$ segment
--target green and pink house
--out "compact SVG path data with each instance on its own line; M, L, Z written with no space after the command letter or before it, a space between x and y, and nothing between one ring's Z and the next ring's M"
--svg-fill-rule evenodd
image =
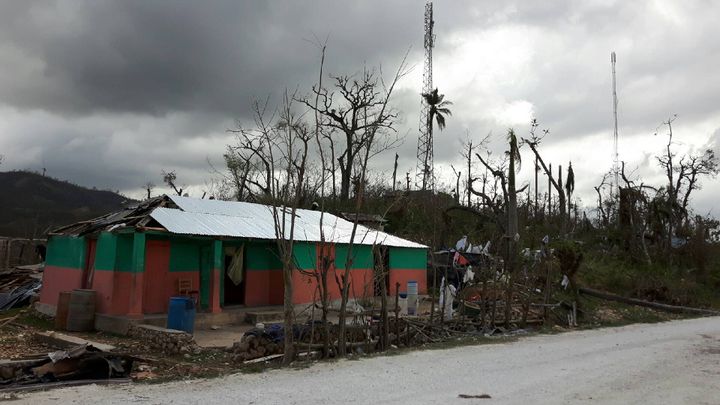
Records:
M216 313L233 306L259 307L283 304L282 264L279 260L272 207L253 203L195 199L186 197L161 196L124 210L55 230L48 237L46 263L39 306L45 312L54 313L60 292L81 288L97 290L97 313L140 318L145 315L167 313L169 297L190 292L197 295L201 311ZM405 289L408 281L417 281L420 295L426 293L427 246L359 225L351 248L350 243L352 223L329 213L320 216L320 211L297 210L294 261L301 270L293 273L293 303L300 304L313 302L317 294L314 279L305 273L315 271L320 263L329 263L330 271L328 278L332 299L339 299L334 273L345 269L346 258L351 254L351 296L358 298L375 294L374 269L378 264L389 270L385 282L392 295L398 282ZM230 278L230 267L235 269L235 282Z

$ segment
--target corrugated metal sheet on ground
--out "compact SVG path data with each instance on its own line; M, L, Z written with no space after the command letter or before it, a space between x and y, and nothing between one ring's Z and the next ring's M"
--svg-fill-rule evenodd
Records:
M202 200L185 197L171 196L172 200L181 209L157 208L150 215L170 232L180 234L235 237L263 239L276 239L273 210L271 206L241 202L232 202L213 200ZM371 245L375 244L387 246L417 248L423 248L427 246L358 225L354 239L356 244ZM296 210L295 240L315 242L321 241L320 211ZM325 241L336 243L350 243L353 223L328 213L324 213L322 229ZM289 236L290 217L288 212L286 216L287 235Z

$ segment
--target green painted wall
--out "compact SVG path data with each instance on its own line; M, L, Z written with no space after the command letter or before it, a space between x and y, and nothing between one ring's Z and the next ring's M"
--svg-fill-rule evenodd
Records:
M373 268L374 264L372 246L366 245L354 245L352 249L352 262L351 269L366 269ZM347 245L341 245L339 244L335 246L335 265L337 269L345 269L349 246Z
M115 271L124 272L132 272L133 247L134 241L134 234L117 234L115 237L116 243L115 266Z
M282 270L282 264L279 258L277 247L274 242L247 242L245 245L245 257L246 267L248 271L257 270Z
M195 241L171 238L170 243L170 272L184 271L199 271L200 267L200 249L203 245L207 246L207 241Z
M133 247L132 254L131 271L135 273L140 273L144 272L145 264L145 256L146 238L144 233L136 232L133 236Z
M85 268L87 243L84 237L66 236L60 234L55 236L51 236L48 242L46 257L46 261L47 265L60 267L80 269Z
M401 248L395 247L390 249L390 255L389 260L391 269L427 269L427 250L422 248Z
M211 246L200 246L200 307L204 310L209 307L210 290L210 286L212 274L213 250Z
M309 243L295 242L293 245L293 255L296 265L300 268L306 270L310 270L315 269L317 260L316 243Z
M117 250L117 235L107 232L101 232L97 240L94 265L96 270L109 271L115 270Z

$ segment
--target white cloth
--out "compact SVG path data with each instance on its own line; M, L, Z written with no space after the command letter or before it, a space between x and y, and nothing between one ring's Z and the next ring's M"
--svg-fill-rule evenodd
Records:
M461 239L456 242L455 249L458 251L464 251L467 244L467 236L463 236Z

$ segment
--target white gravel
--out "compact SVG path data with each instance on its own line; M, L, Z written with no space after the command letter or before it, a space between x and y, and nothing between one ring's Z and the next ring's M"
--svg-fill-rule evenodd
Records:
M156 385L88 386L36 393L21 397L21 402L36 404L94 404L98 403L189 404L340 404L347 403L370 404L570 404L583 403L646 404L720 404L720 318L716 317L653 324L639 324L622 327L529 337L510 343L459 347L453 349L417 351L403 355L378 357L356 361L342 361L317 364L309 368L276 370L259 374L240 374L216 379L176 382ZM461 399L458 394L489 394L492 399Z

